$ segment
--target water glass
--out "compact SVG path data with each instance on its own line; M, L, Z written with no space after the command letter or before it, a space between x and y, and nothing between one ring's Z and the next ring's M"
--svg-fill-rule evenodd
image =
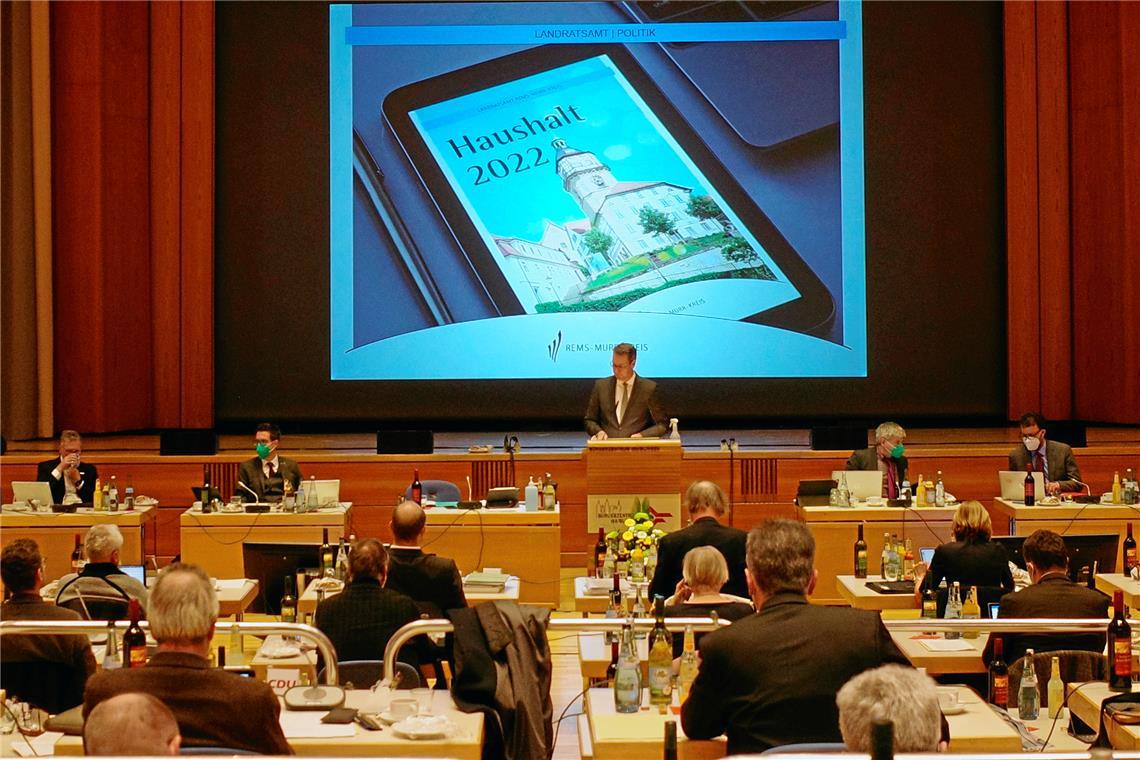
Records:
M419 687L411 690L411 694L416 701L418 710L417 715L432 715L432 689L427 687Z

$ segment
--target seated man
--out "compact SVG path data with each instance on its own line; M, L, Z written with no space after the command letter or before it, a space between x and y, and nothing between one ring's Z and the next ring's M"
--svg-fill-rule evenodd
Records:
M1024 589L1005 594L1000 601L999 618L1107 618L1110 601L1104 594L1071 581L1068 575L1069 556L1062 537L1057 533L1046 530L1037 530L1026 539L1021 550L1032 583ZM1009 664L1024 656L1027 649L1043 652L1071 649L1101 652L1105 647L1105 633L1071 634L1007 634L1003 636L1003 659Z
M149 631L158 643L157 651L144 667L99 672L88 681L83 710L85 719L103 701L127 692L140 692L152 695L169 707L177 719L184 747L208 746L242 750L264 754L293 754L278 721L281 706L268 684L211 667L208 657L219 607L213 583L202 569L194 565L178 563L167 567L159 576L150 594Z
M884 422L877 427L875 433L876 443L874 447L854 451L846 463L846 469L850 471L873 471L877 469L884 474L882 496L888 498L898 498L900 486L907 478L908 459L904 456L904 442L907 432L895 422Z
M612 360L613 376L596 380L584 419L584 425L591 439L659 437L668 431L668 421L658 396L656 382L637 375L634 370L637 359L637 348L628 342L614 345Z
M836 700L838 706L840 730L847 750L852 752L867 753L871 751L871 726L875 720L889 720L893 725L893 747L895 753L927 753L939 751L942 738L942 718L936 684L932 679L910 667L889 664L861 673L850 680L839 690Z
M1010 452L1008 458L1008 470L1025 472L1027 468L1042 473L1046 484L1046 490L1049 495L1082 490L1081 475L1069 445L1046 439L1047 420L1040 413L1030 412L1020 416L1019 426L1022 443Z
M818 575L814 567L815 542L806 525L789 519L767 520L747 535L747 582L757 613L704 636L699 647L701 660L697 676L681 709L682 726L689 739L709 739L727 733L727 754L762 752L774 746L797 743L841 741L835 698L840 689L852 676L887 663L909 664L886 631L878 612L811 605L806 598L814 589Z
M96 663L88 638L83 635L49 635L25 634L4 636L0 652L0 685L7 689L9 695L37 705L52 712L58 712L82 704L85 681L96 671ZM10 598L0 606L0 620L80 620L79 614L41 599L40 590L43 583L43 560L36 542L30 539L16 539L4 547L0 560L0 576ZM48 674L51 669L57 671L58 679Z
M420 546L426 529L426 515L421 506L407 499L395 508L390 525L394 541L389 548L389 561L386 588L402 593L415 601L420 611L434 618L442 617L444 610L467 607L461 576L454 560L424 552Z
M690 522L688 527L666 535L659 541L657 567L649 589L650 600L657 594L667 598L674 594L682 577L682 564L688 551L699 546L714 546L724 557L728 567L728 580L719 592L748 598L748 588L745 578L745 551L747 535L744 531L724 524L728 517L728 505L723 491L712 481L695 481L688 489L685 496Z
M96 524L89 529L84 542L87 563L79 574L69 573L60 579L55 600L57 604L82 613L85 609L92 614L84 615L90 620L98 615L91 610L89 602L137 598L145 615L148 595L146 587L137 580L123 573L118 564L124 537L116 524Z
M388 553L380 542L374 539L364 539L354 543L349 552L349 578L342 593L324 600L316 609L314 625L329 637L340 661L382 659L385 646L393 633L407 623L420 619L420 614L413 600L401 593L384 587L388 569ZM399 659L418 668L419 658L415 646L405 646L401 650Z
M62 504L66 495L72 495L82 503L91 504L93 500L95 483L98 477L95 465L81 462L82 446L80 434L73 430L65 430L60 433L59 446L59 457L39 463L37 469L37 481L49 482L54 504Z
M256 456L240 464L238 481L245 487L238 487L234 493L240 493L244 501L254 501L255 493L257 502L280 501L284 498L287 483L290 491L295 492L303 479L299 465L293 460L278 454L278 448L281 435L280 428L273 423L262 423L257 426L255 434L255 444Z
M181 737L176 719L170 709L152 695L141 693L126 693L107 699L95 707L86 718L83 729L84 754L90 756L151 756L178 755L181 744Z

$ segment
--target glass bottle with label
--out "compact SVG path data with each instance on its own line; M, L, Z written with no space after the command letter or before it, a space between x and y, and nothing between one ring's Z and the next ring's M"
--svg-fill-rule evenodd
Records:
M297 623L297 599L295 593L295 577L292 573L285 575L283 589L283 595L281 601L281 621L284 623Z
M660 707L670 705L672 696L671 691L673 650L672 637L665 624L664 609L664 598L659 595L654 598L655 625L650 633L648 660L649 703Z
M977 586L971 586L965 601L962 603L961 616L962 620L976 620L980 619L980 606L977 600ZM977 631L971 631L963 633L963 638L970 639L976 639L979 635Z
M695 637L693 629L690 625L685 627L683 649L680 661L679 680L680 700L682 704L687 698L693 682L696 677L699 663L695 648Z
M868 571L867 543L864 539L864 526L861 522L857 527L857 539L854 545L854 577L867 579Z
M1035 720L1039 717L1040 707L1040 699L1037 686L1037 679L1033 664L1034 650L1028 648L1023 663L1023 671L1019 690L1018 711L1020 720Z
M1132 663L1131 628L1124 615L1123 590L1116 589L1113 596L1113 618L1108 627L1109 690L1123 692L1131 691L1132 679Z
M640 710L642 695L642 682L640 665L631 627L627 624L623 628L621 634L621 648L614 683L615 710L619 713L635 713Z
M993 646L993 655L988 667L988 679L989 683L988 696L988 702L1004 709L1008 706L1009 694L1008 689L1009 683L1008 668L1002 656L1003 642L1001 636L995 636Z
M956 620L961 618L961 614L962 606L960 596L960 588L959 584L956 580L950 587L948 591L948 599L944 616L946 620ZM961 631L945 631L945 639L956 639L961 638Z
M1055 656L1051 658L1051 677L1047 684L1048 715L1052 720L1060 717L1064 708L1064 685L1060 675L1059 657Z

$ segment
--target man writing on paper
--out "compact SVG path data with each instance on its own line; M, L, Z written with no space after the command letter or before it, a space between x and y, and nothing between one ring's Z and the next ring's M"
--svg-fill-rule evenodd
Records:
M262 423L257 426L255 437L255 448L257 456L242 463L239 470L239 483L243 486L238 489L245 501L253 500L256 493L256 502L279 501L284 497L287 482L290 491L296 491L303 477L298 464L294 460L278 455L280 428L273 423Z
M1070 446L1046 438L1047 421L1040 413L1030 412L1020 416L1019 423L1022 444L1011 451L1008 457L1009 470L1023 472L1028 468L1043 473L1047 493L1052 496L1059 493L1081 490L1081 475Z
M71 495L82 503L93 503L95 482L98 476L95 466L81 461L82 447L80 434L74 430L65 430L60 433L59 446L59 458L38 463L36 480L49 483L54 504L63 504L65 496Z
M664 411L656 392L657 383L636 375L637 348L630 343L621 343L614 346L612 364L613 376L596 380L584 419L586 431L592 439L658 437L664 434L668 428Z

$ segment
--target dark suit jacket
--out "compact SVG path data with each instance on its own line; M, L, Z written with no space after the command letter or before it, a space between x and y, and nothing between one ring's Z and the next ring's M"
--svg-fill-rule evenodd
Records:
M283 487L285 479L291 481L294 492L298 487L303 477L298 464L294 460L278 455L279 468L276 475L281 478L281 484L274 483L266 477L262 464L262 460L258 457L254 457L241 463L239 470L239 481L257 493L259 502L265 501L266 496L281 496L283 492L276 490ZM237 488L235 492L241 495L244 501L252 501L251 495L243 489Z
M67 709L83 703L84 686L88 678L96 672L96 662L88 638L84 635L47 635L28 634L5 636L0 651L0 668L17 663L54 663L70 670L70 678L58 685L54 705L40 704L47 709ZM42 600L38 593L25 593L15 595L0 607L0 620L81 620L81 616L77 613ZM41 696L46 696L51 689L34 689L25 695L5 679L5 685L9 691L9 697L22 697L26 701L36 702L32 692L39 691ZM48 678L41 674L40 678Z
M1008 556L1003 546L987 541L956 541L943 544L936 549L927 573L923 580L923 588L937 589L942 580L946 580L948 585L958 580L965 592L971 586L996 586L1008 592L1013 590L1014 584L1008 561Z
M676 585L681 580L684 556L689 550L701 546L714 546L724 556L728 567L729 578L720 592L748 598L749 594L744 573L747 535L745 531L722 524L712 517L702 517L686 528L666 535L660 541L658 547L658 564L649 589L650 599L657 594L667 598L675 592Z
M177 719L184 746L215 746L247 750L262 754L293 754L278 721L280 710L278 699L266 683L211 667L205 658L192 653L158 651L143 668L102 671L88 681L83 707L85 718L96 705L110 697L129 692L141 692L153 695L171 709Z
M631 390L629 407L620 424L617 419L615 399L617 379L612 376L600 379L595 382L584 419L586 431L591 436L603 429L610 438L630 438L635 432L647 437L660 437L668 431L668 421L656 391L657 383L637 375Z
M1047 481L1055 481L1059 483L1063 492L1084 490L1082 486L1074 481L1081 481L1082 477L1073 455L1071 447L1066 444L1046 439L1046 460L1048 471ZM1008 460L1009 470L1024 472L1031 461L1031 454L1023 445L1019 445L1009 453Z
M999 616L1005 618L1106 618L1110 601L1104 594L1071 581L1064 575L1059 573L1045 576L1039 582L1016 592L1004 595L1000 601ZM1003 659L1009 664L1024 656L1027 648L1042 652L1070 649L1102 652L1105 646L1105 633L1095 634L1024 634L1004 636Z
M338 661L357 660L379 660L383 658L384 648L394 632L407 623L420 619L420 613L412 599L399 592L382 587L375 578L359 578L349 582L342 593L324 600L317 608L313 624L329 637L336 650ZM400 653L400 660L417 667L420 661L415 646L405 646Z
M63 479L66 475L58 479L53 476L53 471L60 463L59 457L39 463L37 467L37 481L49 482L54 504L61 504L66 492L66 486ZM82 480L76 492L82 503L89 504L93 502L95 483L98 477L95 465L80 461L78 467Z
M701 663L688 700L682 706L681 716L684 733L692 739L709 739L726 732L728 754L760 752L774 746L805 742L842 742L838 723L837 692L852 676L887 663L910 665L891 639L877 612L810 605L802 594L782 591L766 601L758 613L704 636L700 645Z
M850 471L874 471L878 469L878 453L875 447L854 451L847 461L846 469ZM900 485L907 477L908 459L904 456L894 460L897 471L897 478Z
M467 607L461 576L453 560L426 553L421 549L389 548L389 573L384 587L404 594L415 601L420 610L435 618L442 617L445 610Z

